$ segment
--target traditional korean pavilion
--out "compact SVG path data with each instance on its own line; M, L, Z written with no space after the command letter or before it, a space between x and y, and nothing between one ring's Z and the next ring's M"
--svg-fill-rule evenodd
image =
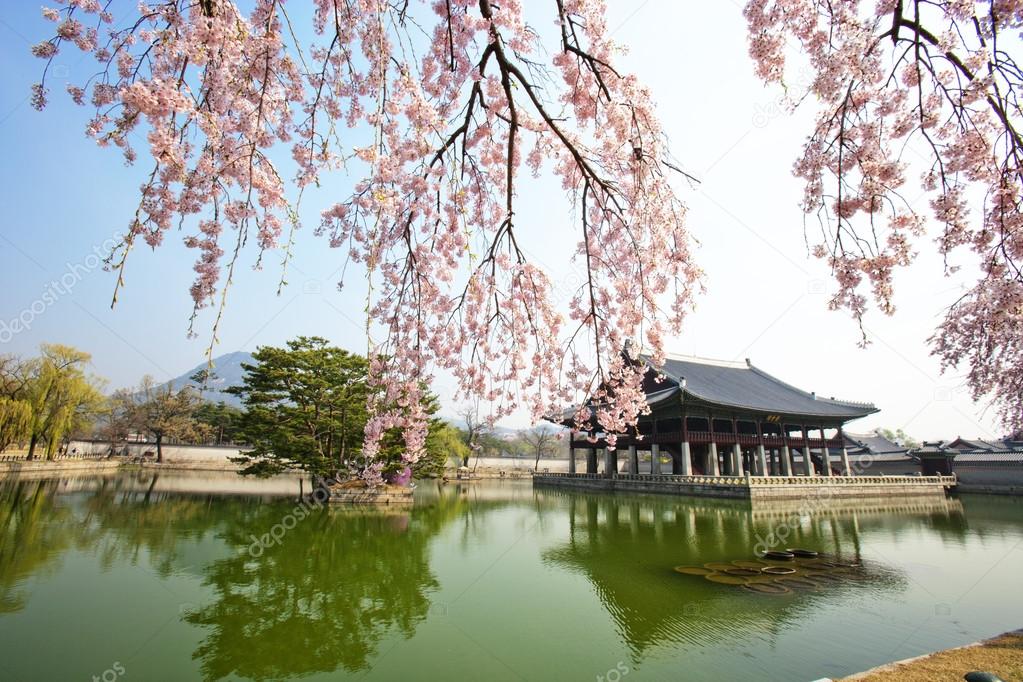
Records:
M606 433L573 434L569 474L576 473L575 449L586 449L586 473L598 473L598 450L604 450L604 472L619 472L618 458L628 452L623 473L639 474L640 451L650 451L650 474L733 476L853 475L842 429L847 422L879 411L873 404L825 398L797 388L746 362L740 363L689 357L669 357L662 368L655 368L648 355L639 355L636 360L649 366L643 385L650 413L641 416L635 432L617 435L616 449L608 449ZM571 427L571 418L567 412L561 423ZM670 455L671 463L661 461Z

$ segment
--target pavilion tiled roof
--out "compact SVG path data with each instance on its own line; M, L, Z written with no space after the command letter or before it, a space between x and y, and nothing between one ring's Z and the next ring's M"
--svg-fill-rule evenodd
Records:
M799 415L834 417L850 419L864 416L879 411L873 404L826 399L788 384L747 362L743 364L694 358L668 357L660 371L677 384L686 394L704 402L758 411ZM650 365L649 355L640 357Z

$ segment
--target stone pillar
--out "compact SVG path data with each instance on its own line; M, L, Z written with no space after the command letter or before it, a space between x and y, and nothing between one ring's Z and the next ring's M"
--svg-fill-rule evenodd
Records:
M571 475L576 473L576 449L570 446L569 453L568 471Z
M758 476L769 476L770 474L766 458L766 454L764 446L761 444L757 446L757 454Z
M830 477L832 474L830 462L830 453L827 444L824 428L822 426L819 430L822 441L822 453L823 475Z
M683 441L681 448L681 475L688 476L692 476L692 470L690 446L689 442Z
M597 452L596 448L587 448L587 455L586 474L597 474Z
M658 444L651 444L651 475L660 475L660 449Z
M783 445L781 451L781 468L783 476L790 476L794 475L791 453L788 445Z
M617 449L607 449L605 452L605 474L609 476L617 476L618 472L618 462Z
M639 473L638 452L635 444L628 447L629 459L629 473L635 475Z
M849 461L848 452L844 442L841 451L841 461L842 471L844 476L853 476L854 474Z
M804 459L804 475L809 476L814 476L814 469L808 441L808 432L805 426L802 428L803 444L802 451Z
M741 446L736 442L732 448L732 462L731 475L736 476L745 476L745 469L743 461Z
M713 441L709 445L709 449L708 458L711 466L708 468L707 473L712 476L720 476L720 471L717 446Z

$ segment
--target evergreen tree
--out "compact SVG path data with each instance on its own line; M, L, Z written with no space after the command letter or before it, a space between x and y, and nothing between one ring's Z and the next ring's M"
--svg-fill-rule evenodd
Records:
M321 337L300 337L287 343L285 348L263 346L254 353L255 364L243 364L244 374L242 385L229 388L227 392L241 397L246 410L239 420L239 435L254 448L237 459L246 465L243 474L269 475L293 468L299 468L316 476L354 475L358 471L366 412L368 366L365 358L331 345Z

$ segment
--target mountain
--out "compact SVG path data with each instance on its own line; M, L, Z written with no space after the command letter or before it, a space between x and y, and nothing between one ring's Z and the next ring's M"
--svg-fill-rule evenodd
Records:
M203 390L203 397L207 400L214 402L222 401L236 407L241 407L241 403L238 397L222 391L233 386L241 385L244 373L242 364L254 364L254 359L251 353L241 351L237 351L214 358L211 377ZM163 385L172 384L176 390L189 384L198 390L202 387L190 378L208 367L207 363L203 362L176 378Z

